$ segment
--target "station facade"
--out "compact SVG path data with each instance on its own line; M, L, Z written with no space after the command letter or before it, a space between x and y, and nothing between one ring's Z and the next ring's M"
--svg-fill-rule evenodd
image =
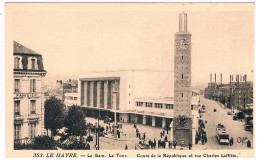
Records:
M120 71L100 72L95 72L83 74L79 74L79 105L86 109L87 116L97 117L99 115L102 117L108 117L114 120L115 114L118 122L134 123L147 125L165 128L169 126L174 116L174 111L173 82L173 73L168 71L159 71L137 70L124 70ZM199 106L199 95L196 93L192 93L191 110L197 110Z

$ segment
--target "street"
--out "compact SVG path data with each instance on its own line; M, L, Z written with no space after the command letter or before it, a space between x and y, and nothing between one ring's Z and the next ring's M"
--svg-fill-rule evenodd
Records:
M206 109L206 113L203 113L202 119L207 121L206 125L205 123L208 140L208 141L205 146L205 149L253 149L251 148L253 147L249 148L246 146L246 142L242 144L243 143L238 143L237 140L240 136L242 138L247 137L251 142L252 147L253 145L253 134L248 131L244 131L244 126L245 122L243 121L237 120L233 120L233 115L228 115L227 112L231 110L229 109L225 109L220 106L216 101L205 99L205 98L201 96L201 105L205 105ZM234 144L232 146L226 145L219 145L217 140L216 137L216 125L219 123L223 124L226 128L226 132L228 133L231 138L232 136L234 140ZM214 108L216 108L217 112L213 112Z
M204 150L211 149L215 150L238 149L252 149L254 147L249 148L246 145L246 141L238 143L238 138L246 138L250 140L253 147L253 136L249 131L244 131L244 121L237 120L233 120L233 115L228 115L227 112L231 110L225 109L219 104L215 101L206 99L203 97L201 97L201 105L205 105L206 109L206 113L202 113L202 119L208 123L205 123L205 128L207 135L208 140L206 144L202 145L200 141L198 144L193 145L193 150ZM129 150L134 150L138 145L139 140L136 136L136 132L135 129L131 123L123 123L122 128L119 133L121 133L120 138L116 138L110 133L104 136L100 137L100 150L124 150L126 144ZM153 140L156 139L156 141L160 139L160 134L163 130L162 128L154 127L145 125L137 124L137 127L141 134L146 133L146 143L149 139ZM228 145L220 145L216 138L216 127L218 123L223 124L226 128L226 132L229 134L230 138L233 137L234 143L232 146ZM94 133L92 133L93 139L92 143L90 141L91 150L95 149L96 138ZM94 124L97 122L97 119L86 117L86 122ZM104 127L108 125L101 120L99 120L100 126ZM170 129L168 135L168 139L170 139ZM218 110L214 113L214 109ZM166 149L169 149L167 145ZM112 125L113 123L109 124Z

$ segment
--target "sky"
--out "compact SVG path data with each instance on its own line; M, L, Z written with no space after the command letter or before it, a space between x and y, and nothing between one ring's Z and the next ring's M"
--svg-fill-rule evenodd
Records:
M217 80L219 83L219 74L223 73L223 82L229 82L229 74L248 74L248 80L252 80L252 70L254 70L254 8L253 4L231 4L227 3L223 4L201 4L149 3L145 4L141 3L137 4L117 3L119 4L107 3L103 4L99 3L56 4L40 3L35 4L27 3L22 4L6 4L6 23L9 24L6 36L43 55L44 68L48 71L46 78L56 76L71 76L80 72L116 70L135 69L148 69L164 71L173 71L174 65L174 35L178 30L178 23L179 13L185 11L188 16L188 30L192 35L192 84L209 82L209 73L217 73Z

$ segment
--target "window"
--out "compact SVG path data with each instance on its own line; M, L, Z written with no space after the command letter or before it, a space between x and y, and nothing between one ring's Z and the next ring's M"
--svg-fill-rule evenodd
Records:
M184 59L183 55L182 57L182 61Z
M31 59L31 69L35 70L35 59Z
M29 126L29 133L30 139L34 138L36 134L36 123L30 123Z
M143 104L143 102L138 102L137 100L136 105L137 106L142 106Z
M182 74L182 80L183 78L183 72Z
M77 97L74 97L74 100L77 100Z
M35 100L31 100L30 109L30 113L32 114L36 114L36 101Z
M146 107L152 107L152 103L146 102Z
M155 103L155 108L162 108L163 105L160 103Z
M183 98L183 94L182 92L182 96Z
M15 92L20 92L20 79L15 79Z
M166 104L166 109L173 109L173 104Z
M31 79L30 82L30 92L36 92L36 79Z
M14 63L14 67L15 69L19 69L19 65L20 59L19 57L16 57Z
M20 139L21 128L21 124L17 124L19 125L15 125L14 128L14 138L15 140Z
M20 101L15 101L14 104L14 114L16 115L20 115Z

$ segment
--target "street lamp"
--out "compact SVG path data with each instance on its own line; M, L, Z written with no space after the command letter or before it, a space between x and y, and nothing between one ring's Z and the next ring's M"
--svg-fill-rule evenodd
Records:
M99 140L100 132L99 123L100 115L100 111L99 109L99 114L97 119L96 128L96 150L99 150Z

